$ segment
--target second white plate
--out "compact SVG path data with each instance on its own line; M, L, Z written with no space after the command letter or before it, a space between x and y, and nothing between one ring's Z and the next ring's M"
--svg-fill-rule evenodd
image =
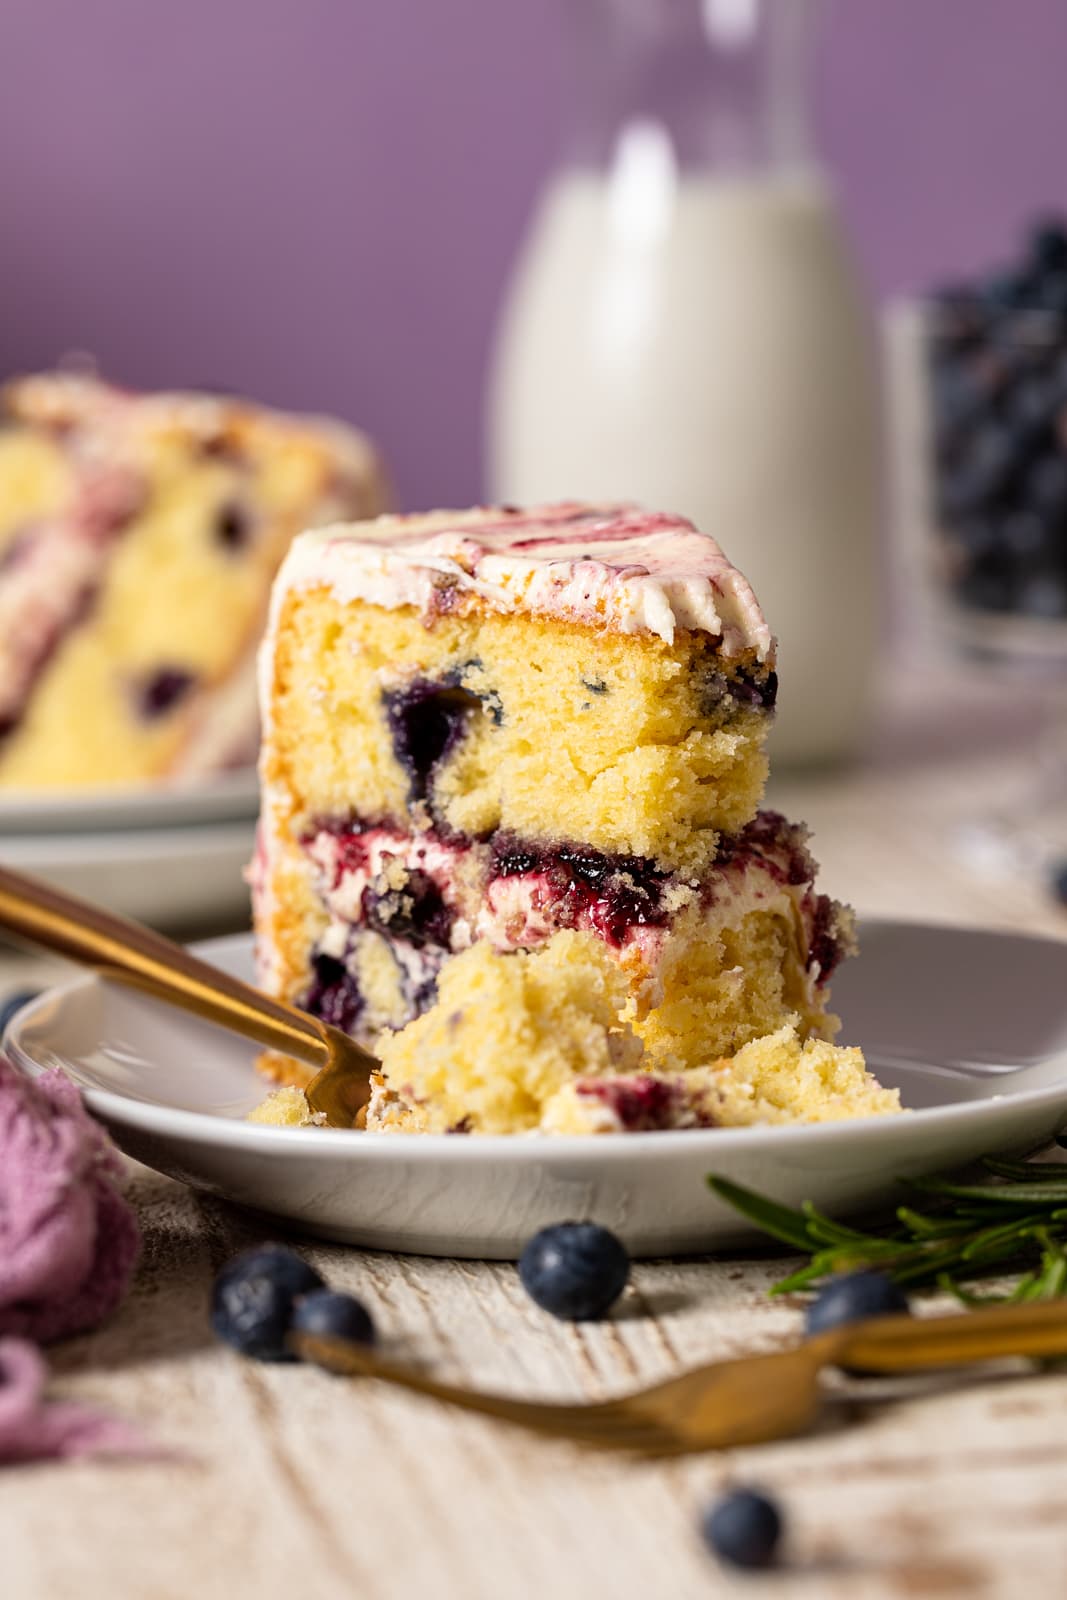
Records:
M254 850L254 821L229 821L221 824L108 832L24 834L0 839L0 862L11 868L47 879L68 892L154 926L201 930L246 925L249 915L249 893L243 874Z
M54 832L71 834L89 831L172 827L252 819L258 811L258 784L254 766L202 778L185 786L163 784L81 790L0 791L0 835Z

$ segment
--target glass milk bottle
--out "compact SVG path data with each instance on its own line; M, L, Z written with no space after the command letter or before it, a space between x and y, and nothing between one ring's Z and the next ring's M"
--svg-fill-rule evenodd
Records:
M810 153L805 124L811 0L570 0L575 111L569 155L542 195L503 308L489 383L489 487L493 500L526 504L555 498L628 499L685 515L716 538L753 584L779 643L781 690L772 753L776 760L826 761L854 750L863 732L876 649L875 562L879 501L878 418L873 334L828 184Z

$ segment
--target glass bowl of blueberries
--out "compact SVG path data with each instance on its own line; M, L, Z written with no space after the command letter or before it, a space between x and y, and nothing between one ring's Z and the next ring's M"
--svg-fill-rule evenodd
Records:
M1020 262L971 284L954 285L935 294L927 304L924 329L933 451L933 507L936 570L942 583L947 617L965 645L978 652L1067 657L1067 223L1046 220L1033 227Z
M925 522L931 532L927 552L938 626L968 657L1028 676L1030 703L1039 706L1040 735L1025 794L1010 816L975 819L961 828L959 842L974 864L1042 873L1059 899L1067 899L1067 535L1067 219L1041 219L1030 229L1016 262L983 278L941 289L926 301L921 319L929 446Z

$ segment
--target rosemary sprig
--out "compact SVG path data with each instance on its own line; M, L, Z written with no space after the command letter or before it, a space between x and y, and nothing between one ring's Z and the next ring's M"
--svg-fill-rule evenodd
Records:
M833 1274L876 1266L906 1288L939 1287L952 1293L966 1306L1053 1298L1067 1293L1067 1164L1012 1161L990 1157L981 1163L989 1177L980 1181L955 1181L951 1176L909 1180L908 1187L923 1206L899 1205L891 1222L877 1231L864 1231L838 1223L808 1203L798 1210L786 1207L732 1181L712 1175L706 1180L713 1192L767 1234L809 1257L808 1262L772 1286L772 1295L812 1289ZM1013 1288L1003 1293L978 1295L965 1286L974 1279L1019 1273Z

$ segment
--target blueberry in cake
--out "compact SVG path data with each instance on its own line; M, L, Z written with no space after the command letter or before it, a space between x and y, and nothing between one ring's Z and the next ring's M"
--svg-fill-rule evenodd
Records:
M295 543L277 579L261 670L263 812L253 882L260 983L367 1042L384 1060L367 1126L384 1130L565 1131L686 1126L892 1110L896 1100L868 1079L859 1053L834 1048L827 981L854 943L850 912L817 891L804 829L759 808L766 772L764 745L776 694L773 642L751 589L713 541L684 520L620 506L560 505L395 518L310 532ZM289 1085L303 1081L298 1064L272 1057L266 1069ZM285 1121L292 1096L267 1115Z
M303 528L340 517L373 515L385 506L383 480L375 453L360 432L328 419L290 416L246 402L207 394L131 394L84 375L61 373L17 379L0 395L0 786L28 789L174 779L253 759L257 736L254 654L264 624L271 580L291 540Z

